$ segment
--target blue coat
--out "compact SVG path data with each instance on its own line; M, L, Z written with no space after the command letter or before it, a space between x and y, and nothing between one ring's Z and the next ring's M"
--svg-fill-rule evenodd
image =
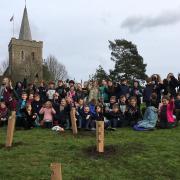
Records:
M144 115L143 120L138 122L137 127L140 128L151 129L155 128L158 118L158 113L156 108L152 106L149 106L146 110Z

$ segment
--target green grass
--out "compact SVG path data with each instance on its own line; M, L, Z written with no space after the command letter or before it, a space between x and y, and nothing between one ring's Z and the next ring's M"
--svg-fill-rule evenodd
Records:
M40 129L35 129L27 131L16 131L14 137L14 146L9 150L3 147L6 135L6 128L0 128L0 180L49 180L51 172L49 167L51 162L58 162L62 163L63 180L68 180L110 180L127 180L125 179L150 180L160 179L165 180L173 180L180 179L180 126L179 128L168 130L158 130L151 132L136 132L130 129L119 129L115 132L107 131L105 137L106 141L105 142L107 150L105 154L103 155L94 154L93 149L96 142L95 133L91 132L82 132L76 137L72 136L71 131L68 131L63 134L58 134L50 130Z

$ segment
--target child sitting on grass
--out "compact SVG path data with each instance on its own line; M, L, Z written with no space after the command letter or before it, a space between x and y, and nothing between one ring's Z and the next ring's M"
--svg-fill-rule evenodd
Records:
M140 131L144 131L153 130L156 126L158 119L158 110L157 106L158 102L157 95L156 93L153 93L151 97L150 106L148 106L144 114L143 120L138 122L134 127L134 130Z
M52 106L52 105L51 101L47 101L41 109L39 113L44 115L43 119L40 123L42 124L40 125L46 128L52 128L53 122L53 115L57 114L56 113L56 112Z
M176 97L175 104L175 112L176 114L177 126L180 120L180 92L179 92Z
M32 108L31 104L27 104L25 108L23 109L21 109L21 113L23 114L23 119L22 123L23 121L23 126L25 130L31 129L35 127L36 125L35 121L37 117L37 115L32 112Z
M133 127L136 123L137 124L138 121L142 119L142 115L137 105L137 101L136 97L131 97L129 101L129 105L126 115L126 125Z
M93 116L94 121L104 121L104 128L107 129L109 127L110 123L110 121L104 118L103 111L102 107L99 105L98 104L95 108L95 114Z
M95 123L93 119L92 118L92 113L90 111L89 105L88 107L87 105L84 107L83 120L84 121L86 122L86 128L85 126L86 130L95 130Z
M162 105L160 106L160 110L159 117L160 115L159 121L160 119L159 126L159 127L164 129L168 128L172 128L175 127L176 123L175 119L173 115L174 109L174 101L173 97L172 99L167 95L163 97L162 100Z
M9 113L8 109L4 101L1 101L0 104L0 126L7 125L7 124Z
M84 105L84 100L80 98L78 101L77 114L78 124L78 128L81 128L85 126L85 123L83 121Z
M67 117L67 113L68 115L66 100L64 99L62 99L60 103L59 107L56 111L56 113L54 117L55 117L54 119L54 121L55 119L54 124L57 125L61 126L65 128Z
M17 107L17 111L16 116L17 117L16 120L16 127L20 127L20 128L24 126L23 123L24 119L23 118L23 111L26 107L28 96L26 92L22 92L21 98L18 103Z
M105 107L104 109L106 113L112 111L114 103L115 105L116 103L116 96L111 96L110 99L110 103L105 103L105 105L104 103Z
M119 122L118 126L120 127L127 126L126 119L126 113L128 108L126 96L125 95L121 95L123 96L120 96L119 103L119 107L120 117L120 121L117 122Z
M120 116L121 116L119 108L119 105L118 104L114 104L113 107L112 111L108 113L107 112L107 116L110 121L110 125L112 130L115 130L118 126L118 121L120 121Z

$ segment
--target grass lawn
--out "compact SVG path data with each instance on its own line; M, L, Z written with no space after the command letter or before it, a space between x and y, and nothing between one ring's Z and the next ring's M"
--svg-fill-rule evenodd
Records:
M50 179L51 172L49 167L51 162L58 162L62 163L63 179L68 180L124 180L129 179L146 180L153 180L157 179L168 180L172 179L173 180L180 179L180 126L179 128L168 130L158 130L151 132L136 132L130 129L119 129L115 132L109 131L105 134L106 153L103 155L96 154L94 150L96 141L94 132L89 132L81 131L76 137L72 136L71 130L62 134L58 134L50 130L40 129L35 129L27 131L17 131L15 132L13 148L9 150L4 148L6 133L6 128L0 128L0 180L46 180Z

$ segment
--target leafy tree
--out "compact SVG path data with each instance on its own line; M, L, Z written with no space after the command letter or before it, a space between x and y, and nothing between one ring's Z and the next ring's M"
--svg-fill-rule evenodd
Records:
M116 63L115 64L114 70L110 70L110 76L111 78L116 80L120 78L124 77L130 80L135 79L144 79L148 76L144 73L146 73L146 68L147 64L144 64L143 61L143 57L139 55L136 45L126 40L115 40L114 42L110 41L109 42L109 48L111 51L111 60Z
M94 74L93 79L98 80L96 81L100 82L104 79L108 79L110 77L108 75L101 65L98 65L100 66L96 69L95 76Z

